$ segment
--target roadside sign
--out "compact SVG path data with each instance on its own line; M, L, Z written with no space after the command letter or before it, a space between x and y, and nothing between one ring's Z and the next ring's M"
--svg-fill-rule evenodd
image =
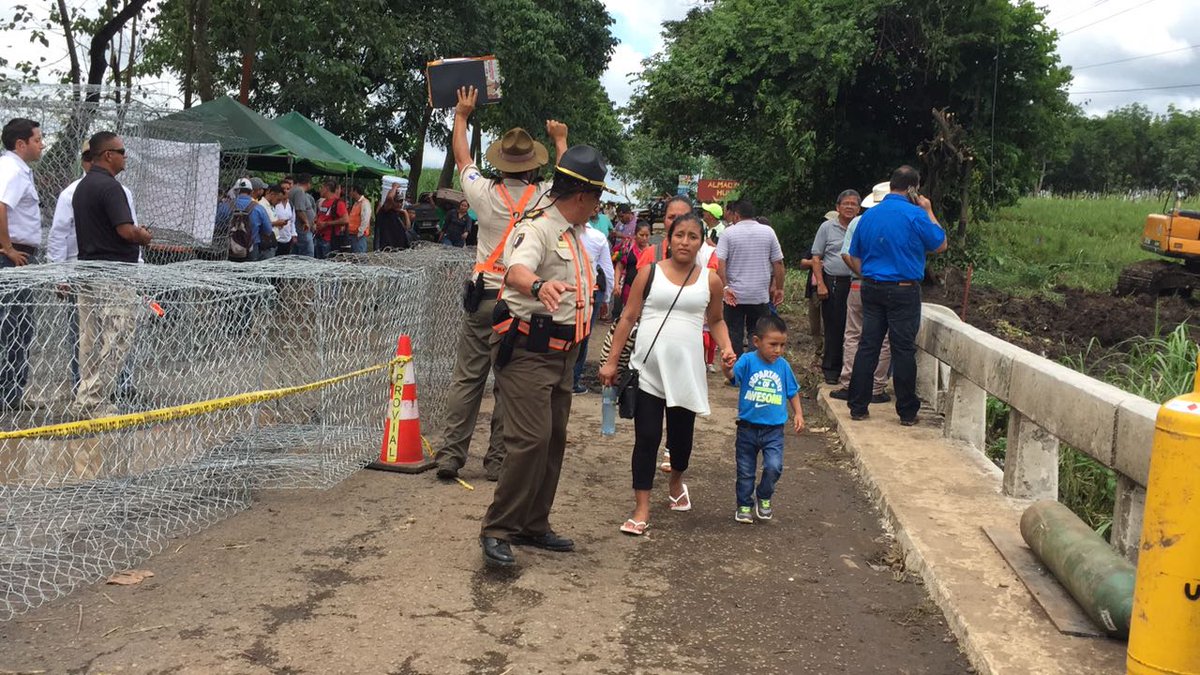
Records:
M721 179L703 179L698 181L697 195L697 199L702 202L722 202L726 200L729 194L739 188L740 182L735 180Z

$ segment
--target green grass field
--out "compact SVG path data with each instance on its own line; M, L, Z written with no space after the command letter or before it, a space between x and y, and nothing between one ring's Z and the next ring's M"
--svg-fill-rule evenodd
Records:
M1016 205L1002 209L990 220L971 224L975 231L970 240L977 249L972 254L977 261L974 278L979 283L1023 294L1036 293L1062 285L1106 293L1113 288L1120 270L1130 263L1153 256L1139 248L1140 237L1147 214L1162 212L1164 199L1129 200L1118 197L1079 199L1052 197L1048 198L1026 198ZM1185 203L1185 208L1200 209L1200 199L1194 198Z

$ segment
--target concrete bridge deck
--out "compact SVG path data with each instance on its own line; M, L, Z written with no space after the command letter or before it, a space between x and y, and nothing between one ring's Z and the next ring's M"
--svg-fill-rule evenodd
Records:
M579 550L570 556L520 550L520 569L511 575L482 572L477 539L479 520L492 492L476 462L464 474L474 492L432 477L361 472L330 491L266 492L254 507L195 536L179 539L141 566L156 573L138 586L91 586L0 625L0 672L97 673L659 673L965 673L972 669L919 577L903 570L903 555L884 532L854 464L830 431L789 437L773 522L749 526L733 523L733 391L711 378L714 415L698 422L698 444L688 481L697 506L685 515L666 511L665 482L659 481L649 535L639 541L616 532L630 505L629 456L633 430L626 421L612 440L599 437L599 396L576 397L568 455L555 515L556 528L577 540ZM881 419L843 433L848 440L882 439L895 455L859 452L858 465L872 470L865 483L895 489L875 471L911 478L923 459L894 441L900 434L923 440L924 453L952 453L926 428L902 433ZM902 527L904 541L945 543L954 506L920 510L888 502L886 512L926 519L919 528ZM1019 606L1020 584L998 569L973 582L972 602L1008 597ZM924 473L922 482L958 504L969 487L959 475L978 468ZM1047 649L1060 644L1084 658L1104 657L1102 643L1089 643L1091 651L1043 636ZM1027 651L1022 632L999 626L979 631L1011 637L1013 653ZM825 427L809 400L810 424ZM908 556L938 569L951 564ZM939 583L932 589L939 598L950 592Z
M819 396L820 408L829 415L840 438L906 554L908 568L920 575L934 600L943 611L971 662L982 673L1122 673L1125 669L1125 643L1103 638L1070 637L1059 632L983 531L986 526L1009 529L1019 538L1019 518L1031 501L1002 495L1002 472L980 452L964 443L948 441L942 434L940 418L923 410L920 425L904 429L891 405L872 406L869 420L851 421L845 402L829 398L827 388Z

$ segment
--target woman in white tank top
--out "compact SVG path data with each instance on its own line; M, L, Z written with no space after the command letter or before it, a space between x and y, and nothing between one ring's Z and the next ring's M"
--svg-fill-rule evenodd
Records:
M683 479L691 454L695 415L709 415L707 381L703 353L703 327L706 320L726 362L732 364L736 359L723 318L721 281L697 257L703 243L703 225L693 213L676 218L667 234L671 257L638 272L613 339L609 358L600 370L600 381L609 386L617 380L617 360L634 325L638 323L638 335L629 365L639 371L632 466L635 506L631 517L621 525L622 533L641 535L649 523L650 498L665 415L668 434L672 439L669 508L674 511L691 510L691 496Z

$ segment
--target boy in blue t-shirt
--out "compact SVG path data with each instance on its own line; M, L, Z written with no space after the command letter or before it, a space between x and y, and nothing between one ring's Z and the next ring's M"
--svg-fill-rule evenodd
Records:
M781 318L773 315L761 318L757 323L753 341L756 351L744 353L732 367L724 366L725 376L739 387L739 405L736 442L737 481L736 485L737 505L735 520L740 523L753 523L755 514L760 520L770 520L772 516L771 500L775 485L783 470L784 427L788 420L788 404L794 413L793 428L798 435L805 427L799 396L799 387L790 364L781 357L787 341L787 326ZM755 495L754 482L759 452L763 455L761 479Z

